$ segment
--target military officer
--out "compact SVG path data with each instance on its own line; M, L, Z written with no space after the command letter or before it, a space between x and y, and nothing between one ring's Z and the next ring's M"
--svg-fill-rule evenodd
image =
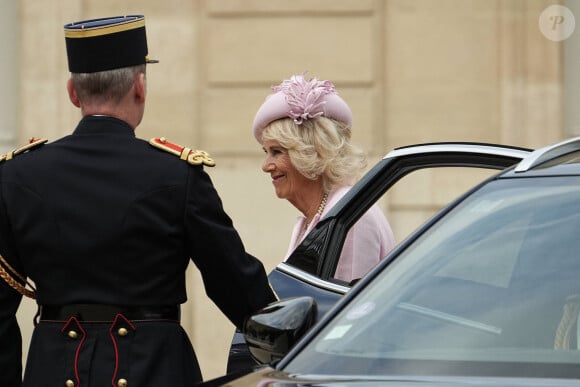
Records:
M214 165L207 153L180 146L161 138L145 141L136 137L135 130L143 116L146 97L146 65L155 62L148 58L144 16L132 15L71 23L64 26L70 78L67 84L69 99L81 112L82 118L71 134L52 142L37 140L0 158L0 301L0 387L31 386L95 387L112 386L189 386L203 379L193 349L180 323L180 305L186 301L186 269L191 258L201 273L207 294L237 327L241 327L246 316L275 300L261 262L247 253L204 167ZM39 310L22 382L20 333L15 315L23 294L36 298ZM32 279L34 290L26 285L26 278Z

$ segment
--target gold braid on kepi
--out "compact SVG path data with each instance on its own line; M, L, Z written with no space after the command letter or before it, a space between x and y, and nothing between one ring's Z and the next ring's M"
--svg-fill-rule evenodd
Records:
M575 336L573 332L578 323L580 308L580 295L571 295L566 299L566 303L563 307L563 314L556 331L554 349L559 350L570 350L571 343ZM577 336L575 340L578 340Z
M158 62L149 58L145 25L145 19L143 15L126 15L78 21L64 25L65 40L69 71L73 73L91 73Z
M24 296L34 299L36 299L36 291L35 287L20 274L0 255L0 277L11 287ZM24 285L13 277L10 272L24 283ZM27 284L32 290L26 288Z

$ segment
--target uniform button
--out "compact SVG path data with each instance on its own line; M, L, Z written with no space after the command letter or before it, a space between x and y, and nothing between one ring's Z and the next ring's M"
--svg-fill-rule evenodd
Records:
M75 385L74 381L73 381L69 379L70 380L66 380L65 385L67 387L74 387Z
M128 332L129 331L125 328L123 327L118 329L118 335L123 337L126 336L127 336Z
M117 385L119 387L127 387L128 385L128 383L126 379L121 378L121 379L118 380Z
M76 331L72 330L71 329L68 333L69 338L74 339L78 338L78 333ZM74 382L73 385L74 387ZM68 381L66 382L68 383ZM68 386L68 384L66 385Z

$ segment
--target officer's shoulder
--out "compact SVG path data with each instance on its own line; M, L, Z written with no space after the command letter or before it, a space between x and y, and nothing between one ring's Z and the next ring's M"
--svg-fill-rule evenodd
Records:
M18 155L40 148L43 145L49 140L41 138L39 139L35 138L31 138L27 144L13 150L7 153L0 155L0 162L7 161L12 159Z
M149 144L156 148L172 154L192 165L203 165L213 167L215 163L208 153L202 150L197 150L170 142L165 137L156 137L149 140Z

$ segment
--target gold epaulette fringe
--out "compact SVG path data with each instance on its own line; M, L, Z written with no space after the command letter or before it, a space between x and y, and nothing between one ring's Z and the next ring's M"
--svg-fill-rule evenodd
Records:
M153 138L148 142L153 146L173 154L192 165L205 165L211 167L215 166L215 163L208 153L202 150L196 150L186 147L181 146L170 142L164 137L160 137L156 138Z
M0 162L5 161L11 160L15 156L19 154L24 153L30 150L38 147L44 144L49 140L40 138L42 139L30 138L29 143L21 147L15 149L7 153L0 156Z

